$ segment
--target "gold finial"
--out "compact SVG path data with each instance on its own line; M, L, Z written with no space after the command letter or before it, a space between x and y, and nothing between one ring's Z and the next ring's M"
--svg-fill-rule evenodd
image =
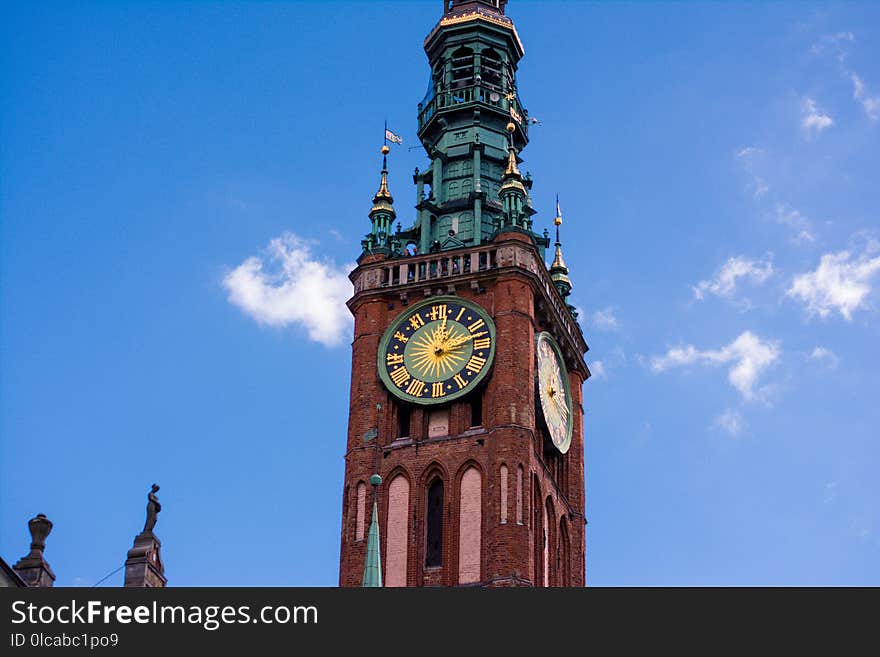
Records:
M521 175L518 169L517 164L515 150L512 145L509 150L508 163L507 168L504 173L504 177L513 176L520 177Z
M510 133L514 132L516 128L515 124L512 121L507 124L506 129L506 130Z
M381 153L384 155L386 155L390 152L390 148L386 145L383 145L381 149Z
M561 216L557 216L556 218L555 216L554 223L557 227L558 226L562 224L562 218Z

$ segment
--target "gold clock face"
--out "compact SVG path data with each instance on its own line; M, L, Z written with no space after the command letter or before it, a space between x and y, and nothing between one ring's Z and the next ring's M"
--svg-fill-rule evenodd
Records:
M377 365L381 379L392 394L405 401L421 404L436 404L445 403L465 395L475 388L490 370L495 350L495 325L482 307L458 297L444 296L430 299L415 305L401 313L388 328L379 345Z
M556 448L563 454L567 452L570 446L572 431L572 404L567 370L558 345L549 333L543 332L536 337L538 392L541 408L551 440Z

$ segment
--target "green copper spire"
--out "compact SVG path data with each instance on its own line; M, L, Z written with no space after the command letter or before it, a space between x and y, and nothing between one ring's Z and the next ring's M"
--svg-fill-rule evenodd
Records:
M382 579L380 545L378 515L377 504L377 493L378 487L381 483L381 478L378 474L374 474L370 479L374 493L374 499L371 523L368 534L367 551L362 582L362 587L383 587Z
M388 172L387 163L387 155L390 149L385 144L381 150L383 157L383 163L379 188L373 199L373 205L369 213L371 224L371 231L362 242L364 253L380 250L390 253L394 250L393 245L392 225L396 215L393 205L393 198L388 188L387 176Z
M512 134L517 128L511 120L506 128L510 136L508 151L508 160L506 169L502 177L502 184L498 193L503 206L502 225L520 228L525 228L528 218L526 202L527 196L526 188L523 184L523 178L517 166L517 156Z
M564 299L570 295L572 287L570 279L568 275L569 271L563 259L560 236L560 231L559 227L562 223L562 214L560 208L559 201L557 195L557 215L553 221L556 227L555 256L554 260L549 269L554 285Z

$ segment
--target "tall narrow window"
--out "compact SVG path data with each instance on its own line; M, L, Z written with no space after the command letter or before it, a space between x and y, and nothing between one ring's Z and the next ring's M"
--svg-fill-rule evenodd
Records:
M522 465L517 466L516 493L516 523L522 525L523 523L524 505L523 492L523 479L524 473Z
M460 485L459 524L459 583L463 584L480 582L481 560L481 530L482 512L481 473L474 467L470 467L464 472Z
M436 478L430 484L427 497L425 567L438 567L442 565L443 530L443 507L444 487L442 479Z
M541 523L542 549L542 584L545 588L550 586L550 540L547 509L547 505L541 505L542 520Z
M508 520L508 469L505 463L500 466L499 488L500 486L500 524L506 524Z
M471 396L470 407L471 405L471 417L470 426L473 427L482 426L483 421L482 394L480 391Z
M402 587L407 585L407 567L409 500L410 485L406 477L400 474L393 479L388 488L387 546L386 551L386 572L385 587Z
M365 527L366 501L366 484L362 481L358 483L356 491L357 495L356 514L356 525L355 540L360 541L364 539Z
M398 418L398 431L397 435L399 438L408 437L410 434L410 429L411 411L409 407L403 404L399 404L397 408Z

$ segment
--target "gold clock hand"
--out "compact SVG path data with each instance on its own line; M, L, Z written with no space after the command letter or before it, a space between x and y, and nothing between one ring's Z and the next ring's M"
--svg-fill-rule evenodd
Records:
M476 338L486 334L486 332L485 331L474 334L467 334L466 336L457 338L446 344L446 348L454 348L462 345Z

